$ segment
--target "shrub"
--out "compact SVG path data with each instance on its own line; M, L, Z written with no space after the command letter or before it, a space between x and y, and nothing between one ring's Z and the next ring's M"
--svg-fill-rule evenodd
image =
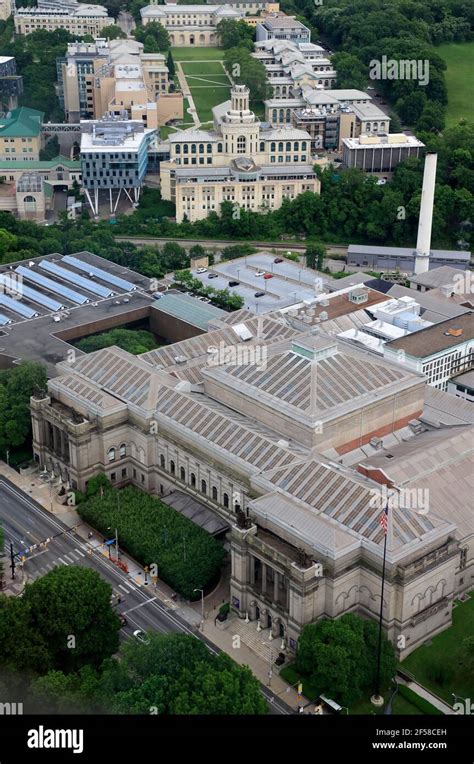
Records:
M400 695L425 714L434 715L442 715L442 712L412 690L408 687L404 685L399 685L398 692Z

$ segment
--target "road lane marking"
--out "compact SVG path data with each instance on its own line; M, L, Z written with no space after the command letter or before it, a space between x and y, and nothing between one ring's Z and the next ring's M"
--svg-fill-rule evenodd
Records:
M126 587L121 584L118 584L118 587L123 590L126 594L129 594L129 590L125 588Z
M85 554L78 549L76 547L75 552L78 554L82 557L85 557Z
M158 598L155 597L151 599L150 599L135 606L126 611L124 611L124 615L128 615L128 613L130 613L152 602Z
M67 566L68 566L68 563L63 560L62 558L58 557L58 561Z

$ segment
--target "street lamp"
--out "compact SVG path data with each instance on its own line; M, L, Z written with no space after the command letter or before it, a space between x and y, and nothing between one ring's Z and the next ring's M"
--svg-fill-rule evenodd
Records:
M193 592L198 592L198 590L201 594L201 629L203 632L204 628L204 593L203 589L195 588L194 587Z

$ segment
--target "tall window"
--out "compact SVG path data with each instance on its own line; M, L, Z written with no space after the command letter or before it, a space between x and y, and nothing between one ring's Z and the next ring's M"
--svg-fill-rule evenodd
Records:
M170 462L170 471L172 475L175 475L175 463L172 459Z
M186 468L182 467L180 469L180 479L183 481L185 481L186 476L185 469Z
M246 140L245 136L238 136L237 141L237 153L240 154L244 154L246 150Z
M223 496L223 504L225 508L228 508L229 506L229 495L226 493L224 493Z
M160 467L163 469L165 469L165 457L162 453L160 456Z
M119 448L120 459L126 456L126 444L122 443Z
M111 462L115 461L116 455L115 448L110 448L108 451L108 461Z
M213 500L217 501L218 495L217 487L215 486L213 486L212 489L212 496Z
M196 486L196 475L193 473L191 473L190 478L191 486L194 487Z
M205 480L201 480L201 492L203 493L207 493L207 484Z

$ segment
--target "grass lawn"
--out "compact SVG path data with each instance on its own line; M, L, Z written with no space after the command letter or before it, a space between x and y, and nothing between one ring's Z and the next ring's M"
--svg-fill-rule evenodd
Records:
M437 53L445 60L447 67L445 74L448 94L448 105L446 113L446 123L448 127L454 125L462 118L472 121L474 120L474 104L472 82L472 73L474 69L474 42L444 44L436 48Z
M212 120L212 108L217 105L229 99L229 85L225 86L191 87L191 91L198 115L201 122L206 122Z
M463 698L474 698L474 672L468 664L468 660L463 643L464 638L474 635L474 590L466 602L456 602L456 606L453 610L453 625L448 629L434 637L429 645L422 645L407 657L401 665L415 676L420 683L432 690L451 705L453 701L451 693L455 693ZM436 669L442 667L449 673L444 678L436 675Z
M220 61L204 61L200 62L192 61L186 61L180 64L185 75L203 76L210 75L228 78Z
M196 47L172 47L171 49L172 55L175 61L181 61L200 60L204 61L217 60L222 60L224 53L223 49L212 47Z

